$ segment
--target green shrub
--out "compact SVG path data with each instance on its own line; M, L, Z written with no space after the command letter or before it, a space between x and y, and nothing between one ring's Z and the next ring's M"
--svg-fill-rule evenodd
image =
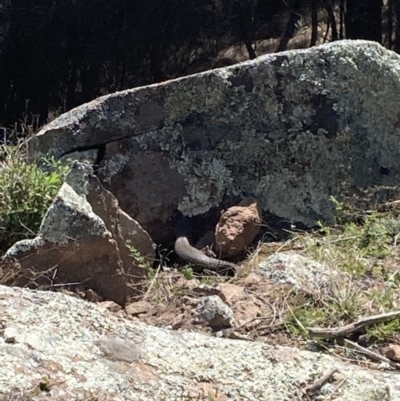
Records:
M46 158L41 160L40 165L33 163L28 163L26 159L23 145L15 146L2 146L0 148L0 252L4 252L13 244L19 240L33 237L37 233L43 217L62 184L69 168L53 158Z

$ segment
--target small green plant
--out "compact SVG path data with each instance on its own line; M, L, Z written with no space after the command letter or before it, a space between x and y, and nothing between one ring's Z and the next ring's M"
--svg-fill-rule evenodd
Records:
M364 224L358 226L353 223L350 225L358 231L358 236L356 244L362 252L364 256L369 256L379 258L384 258L390 251L390 240L391 236L384 223L384 219L380 217L374 212L365 218ZM351 226L348 225L346 228Z
M348 206L341 202L337 200L334 196L330 196L330 201L334 204L336 215L335 213L336 223L339 224L344 224L350 220L351 220L351 210Z
M365 312L362 305L367 301L360 295L358 287L354 283L350 283L347 287L343 285L344 288L339 291L332 296L328 300L325 304L325 308L330 311L328 315L333 322L348 322L356 319Z
M0 150L0 251L4 252L16 241L34 236L38 231L41 222L47 210L62 184L70 168L52 158L41 159L40 164L27 162L24 152L23 145L15 146L9 146L1 145Z
M384 341L389 337L394 335L400 333L400 320L396 319L389 322L379 324L369 327L366 328L367 333L370 337L375 339L379 341Z
M125 243L125 245L129 251L131 256L134 258L138 265L140 267L148 271L149 275L151 274L153 270L151 265L149 261L133 246L129 240Z
M186 280L190 280L194 278L194 276L193 269L189 266L184 266L181 270L181 271L183 275Z
M215 283L215 276L209 276L205 275L201 277L201 283L207 285L213 285L211 284Z
M321 309L307 305L292 311L288 316L287 326L290 332L296 335L299 335L307 337L307 333L305 329L308 326L317 326L325 320L325 312Z

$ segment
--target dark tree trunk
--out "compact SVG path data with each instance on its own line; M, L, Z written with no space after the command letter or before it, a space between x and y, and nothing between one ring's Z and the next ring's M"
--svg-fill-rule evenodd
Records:
M163 81L167 79L166 78L162 68L161 61L162 59L158 50L158 48L153 48L150 57L150 69L153 79L154 83L158 83Z
M121 72L119 78L119 86L118 90L120 90L120 91L124 89L125 82L126 68L126 62L124 61L123 60Z
M248 52L250 60L251 59L255 59L257 57L251 44L251 42L247 41L245 43L246 48Z
M233 8L235 15L235 19L238 26L238 38L245 46L249 56L249 59L254 59L257 57L254 50L252 46L252 39L254 12L254 5L252 1L248 1L244 2L236 2Z
M394 0L393 3L394 12L396 17L395 36L394 46L394 50L398 53L400 53L400 0Z
M388 24L386 38L384 45L389 49L392 49L393 43L393 0L388 0Z
M344 24L345 6L345 0L341 0L340 5L340 31L339 36L340 40L343 40L344 38Z
M277 49L278 52L286 50L289 41L293 36L296 30L296 24L299 20L300 19L300 15L296 12L292 11L289 18L285 31L281 39Z
M244 43L249 56L249 59L254 59L257 57L252 46L251 40L250 39L246 28L243 21L240 21L239 25L240 29L240 36L243 43Z
M76 99L76 91L78 79L78 76L76 67L74 63L72 63L70 71L70 74L67 85L66 98L65 106L67 111L77 106Z
M317 41L318 33L318 15L317 0L312 0L311 3L312 28L310 46L315 46Z
M332 3L331 3L326 6L326 8L328 16L328 25L330 26L331 30L331 40L334 41L338 40L338 33L336 23L336 21L332 6Z
M382 0L347 0L346 7L345 21L346 35L347 39L363 39L375 41L381 44L382 40L382 18L381 14L382 10L383 2Z
M244 44L248 53L249 57L249 59L254 59L257 57L252 46L251 40L250 40L247 29L245 25L245 22L239 17L238 23L239 27L240 34L239 37L240 39Z

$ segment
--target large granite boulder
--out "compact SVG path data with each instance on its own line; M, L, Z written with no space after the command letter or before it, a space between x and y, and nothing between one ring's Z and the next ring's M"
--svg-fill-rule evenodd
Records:
M165 239L171 232L168 222L177 208L186 216L201 215L230 197L233 201L246 196L256 196L263 210L285 218L313 225L320 219L331 220L336 211L330 197L343 198L353 196L363 197L365 192L374 188L374 196L385 196L400 183L400 56L376 43L365 41L340 41L328 45L267 55L248 62L155 85L128 90L102 97L62 115L41 130L29 143L33 157L50 154L60 157L92 153L92 162L100 164L99 177L118 199L122 208L148 230L155 242Z

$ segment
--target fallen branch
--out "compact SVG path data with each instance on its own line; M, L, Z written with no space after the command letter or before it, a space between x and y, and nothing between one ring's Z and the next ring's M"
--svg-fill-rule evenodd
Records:
M400 370L400 364L397 363L381 355L371 351L363 347L358 344L353 342L346 339L345 338L344 342L354 349L367 356L374 360L376 360L382 362L387 363L391 366L395 367L395 368Z
M341 337L345 337L345 336L360 330L365 327L384 322L392 320L400 317L400 311L389 312L389 313L366 317L350 324L341 327L331 328L324 328L306 327L310 337L320 337L330 339Z
M307 386L303 389L304 393L308 394L312 394L318 392L333 376L339 370L336 368L334 368L326 374L320 379L317 380L313 383Z

